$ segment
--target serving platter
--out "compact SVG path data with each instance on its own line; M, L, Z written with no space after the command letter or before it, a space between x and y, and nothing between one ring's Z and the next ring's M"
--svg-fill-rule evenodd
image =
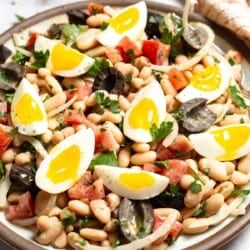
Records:
M245 227L250 223L250 206L248 206L245 215L235 218L232 217L228 218L220 224L210 229L205 233L189 237L185 236L181 236L176 243L168 248L172 250L185 249L195 250L202 249L216 249L230 241L234 237ZM21 32L33 26L35 27L44 26L47 24L52 22L53 18L68 11L76 9L85 9L89 1L81 1L75 3L69 4L54 8L48 11L40 13L25 20L9 29L0 36L0 44L10 43L13 34ZM32 240L33 234L31 231L21 228L10 223L6 220L4 214L0 211L0 237L8 244L18 249L24 250L32 249L36 250L47 249L55 249L51 247L41 247ZM193 20L204 22L210 25L216 34L216 38L215 42L218 48L222 48L226 51L232 48L239 50L245 55L250 55L249 49L245 47L244 43L236 38L228 31L205 19L198 15L193 14L189 17ZM160 1L148 0L150 1L146 1L148 8L154 11L163 13L170 12L174 12L181 15L182 9L169 5ZM119 7L126 6L135 2L136 1L115 1L108 0L104 1L94 1L96 2ZM249 65L249 58L246 57L243 62L244 79L250 79L250 71L246 70ZM250 197L248 197L248 203L250 203Z

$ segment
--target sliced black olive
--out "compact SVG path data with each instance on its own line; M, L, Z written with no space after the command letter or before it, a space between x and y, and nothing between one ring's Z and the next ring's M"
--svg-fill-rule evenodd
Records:
M96 75L93 85L93 91L102 90L106 90L110 93L114 94L118 94L118 95L122 93L124 88L125 83L125 79L123 75L120 71L113 67L108 67L101 72Z
M148 201L140 201L130 200L126 198L124 198L121 203L119 207L119 221L121 230L125 238L130 241L133 241L137 239L145 237L145 236L150 234L152 229L153 223L153 208L150 202Z
M6 47L7 46L1 45L0 46L0 64L1 64L5 63L6 59L11 55L11 50Z
M149 11L148 13L147 22L146 26L145 31L149 39L150 38L160 38L161 36L161 34L159 28L160 22L163 17L163 16L157 13L151 12Z
M90 16L82 10L70 10L72 11L68 11L67 14L69 18L69 22L72 24L76 24L85 25L86 23L86 19Z
M53 39L59 39L61 36L63 29L63 28L65 24L52 24L48 30L47 32L48 36L48 38Z
M29 191L34 194L38 191L38 188L35 183L35 174L33 171L33 166L32 164L28 164L23 166L20 166L16 164L13 164L13 166L11 168L9 176L12 184L15 188L16 190L23 191Z
M195 98L186 102L181 106L180 111L183 115L182 122L182 127L188 131L191 132L200 132L205 130L209 128L215 121L217 117L216 116L212 111L207 108L206 104L207 100L203 98Z
M24 66L14 62L10 62L6 64L0 66L0 89L8 91L13 90L14 90L19 82L19 81L24 75L25 71Z

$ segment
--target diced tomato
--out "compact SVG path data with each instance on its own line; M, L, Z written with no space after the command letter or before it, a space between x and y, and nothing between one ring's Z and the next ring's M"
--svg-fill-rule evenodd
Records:
M172 159L168 161L170 162L169 163L168 168L162 168L161 174L167 176L169 179L169 184L176 184L181 180L182 176L188 172L188 165L185 161L177 159Z
M71 124L75 125L78 124L82 124L86 119L82 111L81 110L77 110L70 109L66 110L65 109L64 116L64 121Z
M130 40L127 36L124 36L120 41L117 47L118 51L119 50L124 62L130 62L134 60L137 57L141 55L141 51L134 42Z
M157 173L161 173L162 169L162 168L152 163L144 163L143 166L143 170L152 172Z
M105 56L114 64L118 62L121 62L123 59L121 55L119 50L115 48L110 47L106 47L105 52Z
M30 51L34 50L34 45L38 36L37 33L32 33L29 38L27 44L28 51L29 49Z
M103 183L101 179L98 179L94 181L93 180L92 176L90 171L87 171L78 182L73 185L68 191L68 196L72 199L79 199L87 201L95 199L101 199L105 197L105 195Z
M79 100L83 100L85 98L83 97L89 96L92 92L92 87L90 86L80 86L80 87L72 89L66 91L67 100L71 99L72 98L76 95L77 97L78 102Z
M169 147L162 146L164 145L161 142L157 147L156 151L157 153L157 159L163 161L163 160L172 159L176 158L174 154L174 152L170 151Z
M165 44L155 40L151 39L152 40L144 40L142 44L142 55L148 58L151 62L152 63L158 65L162 65L169 55L170 51L170 45Z
M10 205L6 208L5 212L6 218L10 221L12 221L16 219L22 219L29 218L34 216L34 203L31 195L30 192L27 192L22 195L21 196L19 201L18 204L14 205Z
M90 15L94 15L99 13L103 13L104 7L103 5L95 3L89 3L87 6L88 11Z
M180 234L183 228L183 224L178 221L174 221L176 222L173 224L169 233L169 237L170 235L174 241Z
M185 76L183 72L180 71L176 68L171 68L168 73L168 78L171 83L173 86L177 91L183 88L189 84L189 83Z
M95 132L95 153L101 152L104 151L111 151L116 149L117 147L117 143L114 137L114 136L111 131L107 129L105 130L96 129L94 132Z
M2 124L6 124L7 122L7 102L0 102L0 123Z
M0 158L1 158L3 154L6 150L12 141L12 139L13 139L11 135L2 128L0 126Z

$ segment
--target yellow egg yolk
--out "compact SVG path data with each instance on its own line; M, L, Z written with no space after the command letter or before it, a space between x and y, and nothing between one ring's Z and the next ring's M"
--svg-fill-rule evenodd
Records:
M16 110L16 115L21 124L30 124L34 122L38 122L43 120L44 118L44 116L42 112L38 103L33 98L30 94L26 93L22 95L22 96L17 103L15 108Z
M51 54L52 71L57 71L70 70L76 68L84 59L84 55L76 50L68 47L62 44L58 44L53 47Z
M117 16L111 19L109 24L118 34L122 34L126 32L135 26L138 22L140 17L138 8L132 7L131 7L121 13Z
M73 183L77 179L79 166L80 166L81 153L80 149L78 145L72 145L61 152L53 159L51 161L46 175L53 183L57 184L68 180L72 180Z
M232 160L238 158L238 152L240 148L246 144L250 137L250 127L248 126L233 126L221 129L220 129L213 131L210 132L213 136L216 142L225 150L224 154L218 157L218 160L224 160L222 161Z
M221 72L219 68L215 66L209 66L205 68L205 69L198 73L194 75L193 76L190 81L190 84L195 88L205 92L214 91L218 89L221 83L222 77L222 76Z
M139 101L136 105L131 111L129 118L129 125L134 128L137 129L141 128L147 131L149 131L152 125L154 124L159 125L159 113L157 107L152 99L148 98L143 98L143 99Z
M150 175L144 172L140 172L142 173L124 173L120 174L119 178L119 182L125 186L131 189L137 189L135 190L146 188L151 186L155 183L155 179Z

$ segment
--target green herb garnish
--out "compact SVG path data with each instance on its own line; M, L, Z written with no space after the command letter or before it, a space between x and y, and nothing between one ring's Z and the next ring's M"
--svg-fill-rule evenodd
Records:
M65 39L66 45L70 46L75 43L78 36L85 31L85 29L82 25L70 24L65 24L63 28L63 32L62 33Z
M101 31L102 30L108 29L107 28L109 25L109 23L107 22L103 22L100 27Z
M6 93L5 95L5 99L7 103L11 104L12 102L14 97L14 93Z
M114 152L103 152L101 153L94 157L95 158L91 161L90 166L90 168L92 168L96 165L104 165L102 164L112 166L118 166L118 161L116 155L115 156Z
M207 202L203 202L205 203L202 203L200 207L194 212L193 216L196 217L202 217L206 215L206 210Z
M153 124L150 129L151 137L152 135L152 140L153 142L157 142L161 140L166 137L166 136L172 132L173 126L173 122L169 122L163 121L160 125L159 129L156 124Z
M78 240L78 244L82 246L86 246L87 242L87 241L83 239L79 241Z
M76 220L76 216L69 211L68 210L64 210L64 212L65 218L62 219L62 223L64 227L66 227L70 225L73 225L74 224Z
M0 72L0 80L5 83L9 83L11 81L10 77L7 73L7 72L3 70L1 71Z
M46 66L47 61L49 57L49 50L44 51L46 52L40 51L33 51L33 56L35 60L34 64L33 62L32 65L33 67L37 68L41 68Z
M158 165L162 166L166 168L170 167L169 166L169 160L165 160L163 161L155 161L155 164Z
M202 191L202 187L201 184L199 184L196 180L194 181L190 184L190 190L194 193L198 193Z
M204 186L206 183L204 180L205 179L202 179L199 175L193 168L189 166L189 170L191 171L194 176L195 179L200 181Z
M250 107L246 104L244 99L240 96L240 92L237 88L236 86L229 86L229 92L231 97L235 103L236 104L240 107L247 108L248 108Z
M5 176L6 172L5 166L3 164L1 160L0 161L0 183L2 181Z
M23 15L16 14L15 15L18 20L18 21L22 21L25 20L25 17L21 16Z
M14 56L13 60L17 63L21 65L25 65L26 62L29 61L29 57L25 55L21 52L18 50L17 50L15 55Z
M233 195L244 195L242 196L249 195L250 193L250 189L234 189L232 192Z
M87 73L88 76L93 77L97 77L95 76L104 70L109 67L109 62L107 60L103 59L96 59L95 57L95 61L94 63L90 69Z

